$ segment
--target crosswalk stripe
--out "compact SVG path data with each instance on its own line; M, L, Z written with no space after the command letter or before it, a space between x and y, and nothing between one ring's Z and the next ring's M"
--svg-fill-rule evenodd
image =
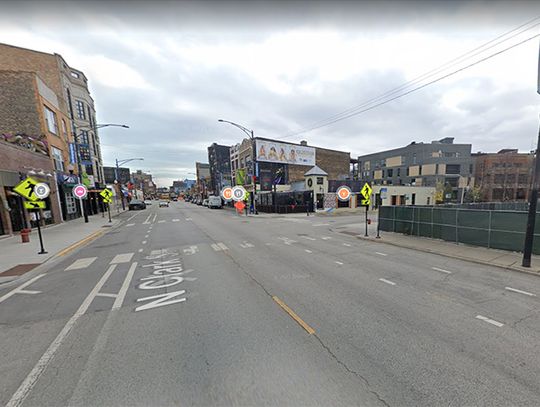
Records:
M222 250L228 250L228 248L225 244L220 242L219 244L218 242L218 246L220 246Z
M331 238L332 237L324 236L320 238L323 240L330 240Z
M221 251L221 248L216 244L211 244L211 248L212 247L214 251Z
M172 219L172 222L178 222L181 220L179 219Z
M126 227L130 227L135 225L135 223L130 223L126 225Z
M160 220L156 223L164 223L167 221L163 220Z
M65 269L65 271L69 270L73 270L85 268L91 265L97 258L98 257L90 257L88 258L82 258L77 260Z
M114 257L110 263L111 264L125 263L130 262L134 254L133 252L131 253L129 253L119 254Z

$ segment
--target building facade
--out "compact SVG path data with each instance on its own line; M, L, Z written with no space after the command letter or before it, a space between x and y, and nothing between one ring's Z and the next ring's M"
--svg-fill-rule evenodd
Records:
M118 168L111 166L103 166L104 182L107 184L114 184L116 180L122 184L126 184L130 182L131 176L130 168L126 167L118 167ZM118 178L117 174L118 172Z
M154 197L157 193L155 184L153 181L152 174L143 172L144 171L138 170L131 174L131 182L135 188L142 191L144 197Z
M480 199L485 202L508 201L525 201L529 199L529 195L532 183L532 177L534 169L534 155L531 153L519 153L517 149L504 149L496 153L479 153L473 154L475 161L475 184L480 193Z
M196 188L196 194L200 195L201 197L206 198L209 196L210 186L209 188L210 182L210 168L209 164L205 163L196 162L196 175L197 179Z
M374 185L403 185L436 187L441 196L437 197L437 201L457 201L464 189L474 187L474 161L471 155L471 144L453 144L453 138L446 138L430 143L419 143L413 142L407 146L401 148L379 152L358 157L358 178Z
M230 147L214 143L208 147L208 157L210 176L210 183L209 187L211 194L218 195L224 186L231 186L231 166Z

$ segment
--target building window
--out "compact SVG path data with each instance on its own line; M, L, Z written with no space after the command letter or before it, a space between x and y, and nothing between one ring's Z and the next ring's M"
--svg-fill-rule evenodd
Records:
M400 177L401 175L401 168L398 168L397 171L397 177Z
M66 120L62 119L62 131L65 139L67 140L68 138L67 126L65 121Z
M473 164L470 164L469 167L469 174L473 174Z
M393 169L388 169L387 171L387 175L389 178L393 177Z
M446 174L460 174L460 165L458 164L447 164L446 167Z
M505 182L505 175L503 174L495 174L494 179L494 183L497 184L504 184Z
M91 159L90 151L88 147L79 146L79 150L80 160L83 161L90 161Z
M452 187L458 187L458 184L459 180L456 176L456 178L446 178L446 183Z
M65 193L66 210L68 214L75 214L76 212L76 204L75 199L70 191L69 193Z
M435 174L439 174L439 164L435 164Z
M79 142L80 144L84 144L89 145L89 138L88 131L84 130L82 130L80 136L81 137Z
M77 72L71 71L70 73L73 78L78 78L76 79L80 78L80 76Z
M76 103L77 112L77 116L79 119L86 120L86 118L84 102L77 100Z
M92 175L94 174L93 170L93 166L91 165L86 165L84 166L86 171L86 172L88 175Z
M323 185L324 181L324 178L322 177L317 177L317 185Z
M528 184L528 180L529 178L527 174L519 174L518 177L518 184L525 185L527 185Z
M416 153L413 153L413 164L416 164L417 160L417 156Z
M50 132L57 135L58 133L58 127L56 119L56 114L50 109L46 106L44 106L45 112L45 118L49 132Z
M64 167L62 151L59 149L53 146L51 146L51 151L55 169L57 171L63 172L64 171Z
M419 165L419 173L417 174L422 175L422 165Z

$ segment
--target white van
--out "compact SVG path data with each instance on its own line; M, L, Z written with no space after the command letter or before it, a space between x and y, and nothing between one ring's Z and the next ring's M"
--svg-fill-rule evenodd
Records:
M221 197L217 196L209 196L208 201L208 207L212 209L215 208L221 209L222 207L222 202Z

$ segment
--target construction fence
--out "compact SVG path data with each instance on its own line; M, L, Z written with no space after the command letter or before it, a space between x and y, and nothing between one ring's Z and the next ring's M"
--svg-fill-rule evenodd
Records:
M380 206L379 211L379 230L432 238L478 246L521 252L523 248L528 213L524 211L496 210L470 209L420 206ZM540 254L540 212L536 218L535 233L533 253Z

